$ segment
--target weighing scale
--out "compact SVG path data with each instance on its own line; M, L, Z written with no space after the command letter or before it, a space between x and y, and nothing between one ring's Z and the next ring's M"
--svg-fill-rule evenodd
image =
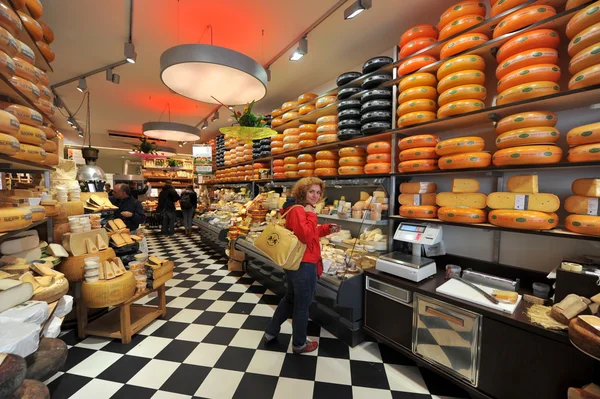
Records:
M385 254L379 257L376 263L376 269L411 281L418 282L437 273L435 260L421 256L422 250L422 245L433 245L439 243L442 239L442 228L439 226L424 224L404 223L400 223L394 235L394 239L400 241L407 242L412 244L412 254L408 254L398 251Z

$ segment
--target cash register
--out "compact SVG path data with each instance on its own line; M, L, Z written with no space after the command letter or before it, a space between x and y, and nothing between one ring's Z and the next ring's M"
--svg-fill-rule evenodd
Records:
M398 251L385 254L379 257L376 263L376 269L411 281L417 282L436 274L436 265L434 260L422 256L422 245L435 245L442 241L442 230L441 226L427 224L407 223L400 223L394 235L394 240L412 243L412 254L408 254L403 252Z

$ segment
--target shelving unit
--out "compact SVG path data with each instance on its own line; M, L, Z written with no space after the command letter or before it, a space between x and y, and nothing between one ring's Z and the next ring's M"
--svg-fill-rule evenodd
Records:
M346 218L340 218L336 215L328 215L318 214L317 216L318 218L332 220L342 222L355 223L367 225L375 225L382 226L388 224L388 220L384 219L379 221L374 221L366 219Z
M27 30L23 23L23 33L18 38L30 47L35 54L36 61L35 66L45 71L54 72L50 64L40 50L37 44L31 35ZM10 2L5 3L21 18L17 11L20 11L28 15L33 19L27 7L21 10L17 10Z

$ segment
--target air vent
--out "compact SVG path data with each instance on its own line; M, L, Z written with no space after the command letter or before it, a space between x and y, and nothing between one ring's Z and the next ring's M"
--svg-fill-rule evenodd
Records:
M109 139L117 141L123 143L123 142L128 143L139 143L139 139L144 136L141 133L133 132L116 131L108 130ZM151 141L161 144L166 142L166 140L155 139L151 139Z

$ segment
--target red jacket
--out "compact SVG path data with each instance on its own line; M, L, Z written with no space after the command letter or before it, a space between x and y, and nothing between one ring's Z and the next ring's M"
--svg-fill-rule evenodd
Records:
M321 255L320 238L329 234L331 224L317 225L317 215L312 212L306 212L302 206L296 206L287 213L286 217L286 228L292 231L301 242L307 245L305 253L301 261L317 264L317 275L320 277L323 272L323 268ZM289 208L284 210L285 213Z

